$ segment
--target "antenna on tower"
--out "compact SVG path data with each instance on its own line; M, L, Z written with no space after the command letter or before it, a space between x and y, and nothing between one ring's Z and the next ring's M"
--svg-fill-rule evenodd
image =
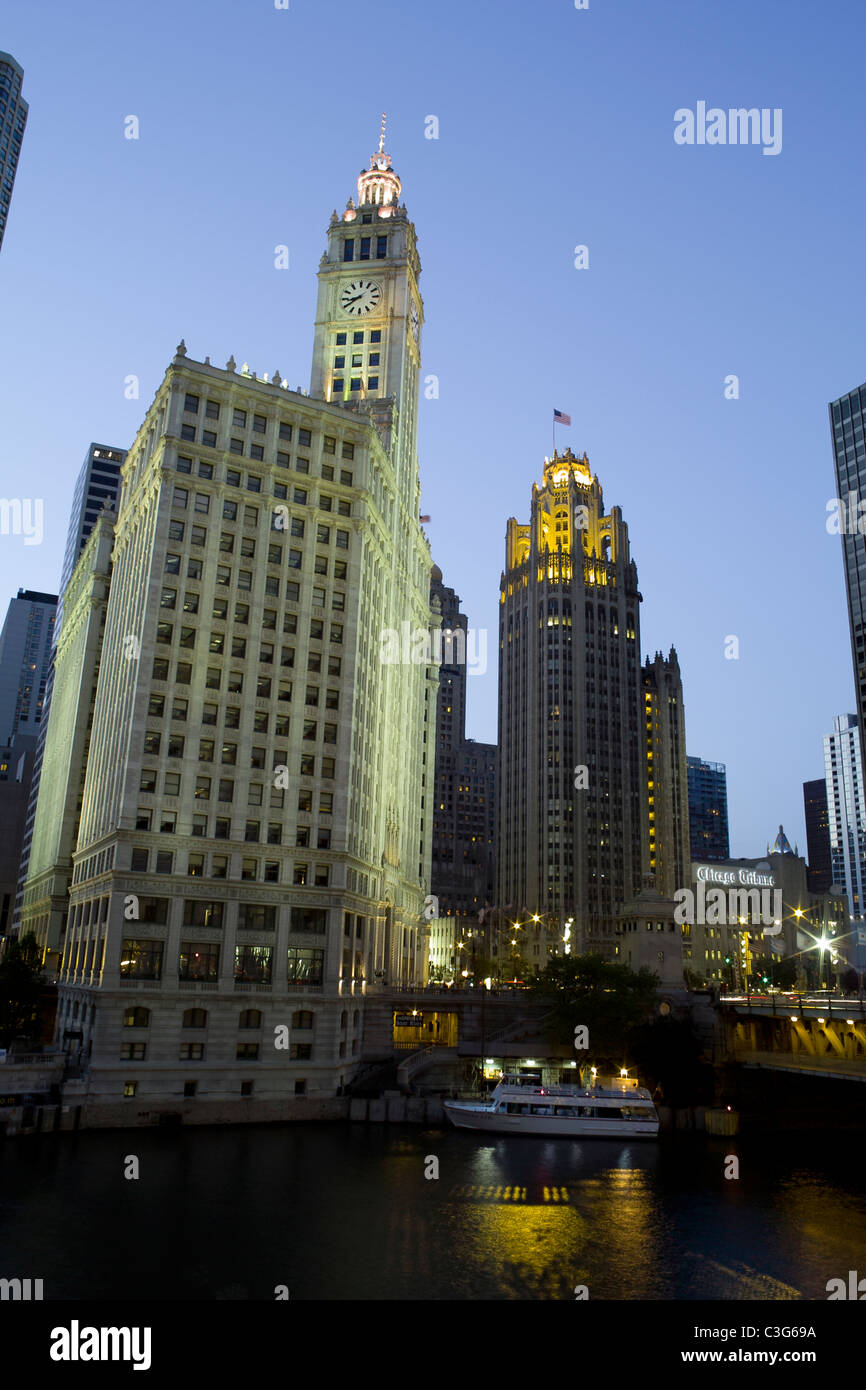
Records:
M379 153L384 153L385 134L386 126L386 113L382 112L381 129L379 147Z

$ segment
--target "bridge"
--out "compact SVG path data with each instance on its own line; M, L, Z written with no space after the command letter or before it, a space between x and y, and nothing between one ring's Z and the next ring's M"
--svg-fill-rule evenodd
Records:
M830 993L802 993L785 992L766 995L727 995L719 999L719 1016L724 1051L729 1060L743 1066L829 1079L866 1082L866 1000L862 995L852 998Z

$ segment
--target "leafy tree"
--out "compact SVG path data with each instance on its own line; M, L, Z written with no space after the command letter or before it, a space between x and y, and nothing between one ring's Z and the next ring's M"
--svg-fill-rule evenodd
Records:
M856 969L849 967L842 976L841 981L842 990L847 994L858 994L860 986L860 978Z
M749 982L749 988L756 993L772 984L781 989L789 989L793 987L796 979L796 965L792 959L781 959L771 955L753 958L753 967Z
M576 1026L585 1026L588 1031L588 1047L574 1054L577 1060L619 1070L626 1054L629 1032L650 1015L654 1006L658 981L657 976L645 968L635 972L630 967L609 962L599 955L573 956L554 956L538 977L532 981L532 990L538 996L553 1001L553 1009L546 1022L545 1032L550 1042L571 1052L574 1047Z
M40 946L32 932L19 939L10 939L0 965L0 1046L7 1047L16 1037L33 1035L39 1031L39 1009L42 970Z

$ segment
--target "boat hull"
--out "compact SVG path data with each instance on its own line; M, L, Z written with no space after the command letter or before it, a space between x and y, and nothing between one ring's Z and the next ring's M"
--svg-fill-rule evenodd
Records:
M492 1111L484 1107L474 1107L470 1104L445 1101L443 1107L448 1118L456 1128L505 1134L521 1134L545 1137L565 1137L573 1139L594 1138L657 1138L659 1126L658 1119L632 1120L555 1116L523 1115Z

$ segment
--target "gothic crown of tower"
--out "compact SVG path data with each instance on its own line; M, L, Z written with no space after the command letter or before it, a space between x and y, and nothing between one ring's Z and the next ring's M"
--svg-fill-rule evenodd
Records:
M378 150L371 155L369 169L362 171L357 181L358 197L358 206L373 204L381 206L398 204L402 186L399 178L392 167L391 160L384 147L385 139L386 116L383 112Z

